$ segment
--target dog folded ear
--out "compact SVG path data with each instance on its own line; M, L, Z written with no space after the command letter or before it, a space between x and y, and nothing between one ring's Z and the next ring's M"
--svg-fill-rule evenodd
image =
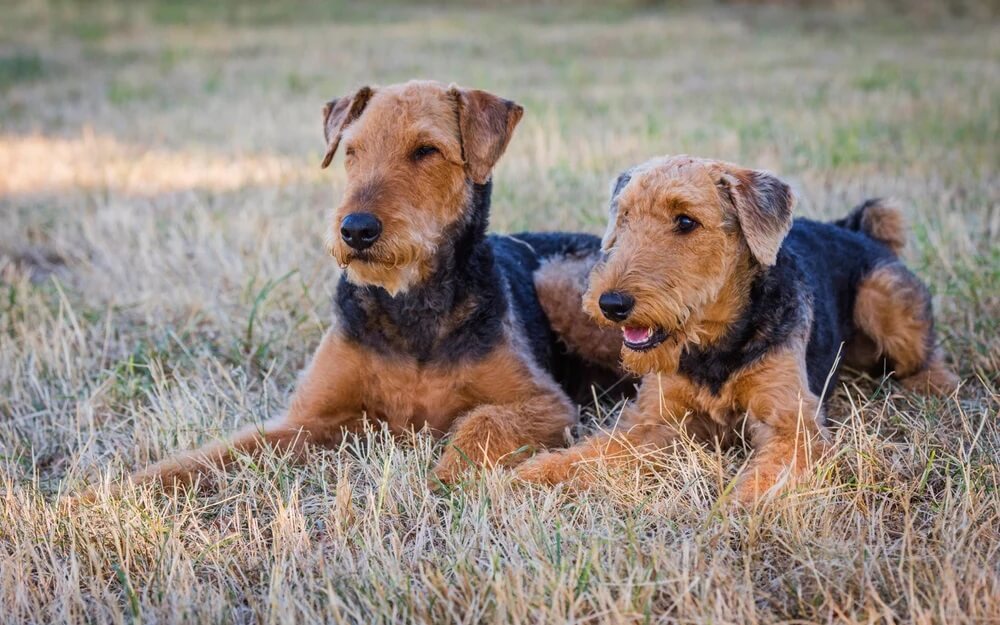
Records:
M464 89L451 85L450 92L457 102L459 127L463 157L469 177L477 184L484 184L490 177L492 169L504 152L514 131L523 114L523 108L518 104L481 90Z
M795 199L788 185L768 172L731 167L724 171L717 183L721 193L734 207L739 224L751 252L760 264L767 266L774 265L782 242L792 225L792 216Z
M354 94L332 100L326 103L323 110L324 124L324 135L327 145L327 150L321 165L322 169L328 167L333 158L338 147L344 128L360 116L374 92L371 87L363 86Z
M619 197L624 189L631 180L634 168L630 168L621 173L611 185L611 195L609 206L608 224L604 235L602 239L602 250L609 251L615 244L619 210Z

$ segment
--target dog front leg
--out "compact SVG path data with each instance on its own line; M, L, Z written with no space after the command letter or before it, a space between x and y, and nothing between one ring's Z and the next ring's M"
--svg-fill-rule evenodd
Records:
M170 488L183 487L220 469L225 469L240 455L258 455L270 449L289 454L293 460L302 461L308 446L330 446L338 444L346 430L356 429L361 416L360 388L361 355L332 329L324 337L308 367L304 370L285 414L259 425L248 426L227 440L210 443L198 449L170 457L134 474L131 481L137 484L155 482Z
M478 467L513 466L523 461L539 448L564 445L566 429L576 422L575 408L562 391L546 390L528 399L507 403L485 404L478 406L456 420L451 430L450 440L432 473L431 482L454 483L468 470Z
M640 464L642 456L669 447L684 433L700 440L708 440L717 429L707 416L695 414L689 407L691 403L688 390L683 382L671 376L648 375L643 381L637 399L625 408L619 423L612 431L598 433L590 436L568 449L540 454L518 467L518 476L526 481L544 484L553 484L570 481L581 487L587 487L597 473L585 469L599 465L621 468Z
M241 454L256 455L269 447L289 454L296 462L303 457L306 445L312 434L304 428L293 424L281 417L258 425L249 426L239 431L227 440L210 443L200 448L169 457L133 474L130 478L134 484L160 483L167 489L177 489L188 486L198 478L209 476L214 470L227 467Z
M825 450L826 444L819 399L809 389L804 374L804 365L795 354L778 354L767 359L760 367L740 381L737 402L746 407L753 455L747 467L738 480L735 493L738 500L745 504L751 504L765 494L774 493L795 483Z

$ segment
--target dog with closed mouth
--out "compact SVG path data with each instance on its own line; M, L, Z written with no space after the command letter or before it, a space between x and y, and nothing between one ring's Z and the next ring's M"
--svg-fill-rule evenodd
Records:
M365 87L328 103L324 110L325 156L321 166L329 166L339 146L344 145L347 185L342 204L335 210L331 252L343 270L335 296L335 320L299 380L286 413L264 424L251 426L231 438L160 462L135 475L133 481L185 485L233 462L236 457L272 447L298 458L311 446L329 447L362 428L366 420L383 424L399 435L425 428L450 440L433 471L433 481L455 483L470 466L514 465L536 449L564 444L578 413L565 389L588 386L579 376L603 371L562 351L539 303L532 276L543 261L550 268L600 254L598 236L554 233L487 236L493 171L524 111L518 104L486 92L423 80L383 87ZM545 297L555 300L561 296L555 289Z
M836 382L839 359L859 370L891 371L905 387L919 392L950 393L959 381L945 366L935 343L929 290L897 258L906 238L901 211L882 200L869 200L836 224L793 218L794 197L787 185L772 174L714 160L674 156L654 159L621 174L613 185L609 224L603 240L604 259L595 264L583 300L585 312L598 323L621 330L621 357L625 368L644 377L636 400L626 407L615 430L593 436L569 449L541 454L518 468L519 477L536 482L588 481L587 464L599 459L612 464L634 462L639 452L668 448L682 436L725 444L748 432L754 454L736 486L736 497L747 503L794 482L826 447L826 424L821 398ZM576 351L607 359L606 334L556 327ZM568 326L583 326L558 303L549 316ZM565 278L539 275L569 291Z

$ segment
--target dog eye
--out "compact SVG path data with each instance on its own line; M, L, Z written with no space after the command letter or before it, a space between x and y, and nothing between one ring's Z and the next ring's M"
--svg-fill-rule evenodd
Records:
M415 160L420 160L440 151L436 147L429 145L424 145L417 148L412 154L412 158Z
M345 148L345 156L350 157L354 156L355 154L355 148L352 146Z
M688 233L695 229L699 225L697 221L686 215L680 215L675 218L676 228L679 233Z

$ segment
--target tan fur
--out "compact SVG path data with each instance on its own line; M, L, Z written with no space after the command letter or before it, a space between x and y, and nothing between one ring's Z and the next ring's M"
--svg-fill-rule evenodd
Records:
M717 440L721 443L731 442L730 415L719 413L714 417L708 412L699 412L697 408L697 389L681 376L649 374L644 377L635 401L627 405L613 431L600 433L587 438L570 448L538 455L520 466L517 472L520 478L531 482L552 484L569 481L579 486L588 486L593 473L589 470L597 465L632 468L638 466L643 455L668 448L683 435L696 441L707 443Z
M366 420L383 423L394 433L403 434L426 428L437 436L452 436L433 474L436 481L457 481L468 466L514 465L537 448L562 444L576 417L574 406L550 376L538 368L511 318L507 320L500 344L484 358L471 363L426 364L402 354L382 355L346 339L336 325L329 330L300 379L286 414L260 427L248 428L226 442L216 442L160 462L133 476L135 481L181 486L232 463L239 454L251 455L271 446L288 452L300 461L310 446L327 447L338 444L346 433L359 431ZM353 282L378 285L397 293L426 275L441 234L450 224L464 218L469 180L485 182L522 114L520 106L492 95L427 81L379 88L364 88L352 96L332 101L324 110L324 130L329 147L323 166L328 165L339 144L346 145L347 191L335 214L335 228L344 215L360 210L375 213L383 224L383 234L367 260L358 259L336 236L332 251ZM433 145L439 152L415 161L412 152L423 145Z
M337 148L343 144L348 179L342 203L335 211L329 249L353 283L379 285L395 295L427 277L433 269L433 255L447 227L461 217L468 191L467 178L483 184L505 148L524 111L520 106L491 94L427 81L413 81L398 85L362 89L352 97L335 100L326 108L324 125L329 147L323 165L329 165ZM344 216L358 211L372 213L383 223L383 233L378 242L362 256L344 243L338 233ZM439 152L418 161L412 157L414 150L425 145L435 147Z
M898 205L890 200L883 199L866 207L861 220L861 228L865 233L887 245L898 256L905 248L907 239L908 227L904 212Z
M670 335L664 343L646 352L622 347L623 364L632 372L645 374L636 401L626 409L616 431L587 439L567 450L542 454L519 467L518 474L525 480L546 483L569 481L587 483L587 466L593 463L628 464L650 449L667 449L683 434L699 441L733 441L737 431L748 433L754 450L748 467L738 480L736 498L746 504L795 483L826 448L820 400L808 388L805 353L810 328L804 326L788 343L732 374L717 394L677 371L682 350L691 343L709 346L723 336L748 302L750 286L761 267L772 263L791 224L792 199L786 185L769 175L720 162L682 156L656 159L631 170L631 180L620 192L605 241L607 257L592 270L583 308L602 326L617 327L602 316L598 302L601 293L620 290L637 300L626 322L632 326L661 328ZM927 291L902 265L894 264L873 272L860 286L855 321L863 332L847 350L859 362L889 357L909 387L955 387L955 378L943 368L939 354L929 352L931 324ZM681 213L699 222L698 236L683 235L674 224ZM578 349L600 352L601 344L585 337Z
M943 353L936 348L931 354L925 367L916 373L899 380L902 385L910 391L926 395L947 396L954 392L960 384L959 378L945 365Z
M449 89L449 93L457 103L462 142L463 159L466 163L470 178L478 184L484 184L489 178L493 166L502 155L506 148L514 129L523 115L523 108L508 100L504 100L486 92L478 90L463 90L453 85Z
M826 431L820 424L823 420L819 398L810 391L806 377L805 358L806 342L804 338L789 348L769 354L760 362L744 370L731 381L732 405L745 407L751 441L754 451L750 464L739 479L736 494L742 502L749 502L774 489L793 485L798 478L806 472L825 450Z
M756 260L766 266L774 265L782 241L792 225L791 214L794 204L794 197L788 187L782 183L772 189L761 185L762 180L778 181L765 172L754 171L719 163L722 173L713 175L717 186L734 209L743 237Z
M455 481L467 467L469 461L481 466L512 465L538 448L563 444L566 429L575 421L575 410L560 389L548 378L539 375L527 354L513 341L508 341L483 360L470 365L430 368L404 358L383 358L343 339L334 328L326 336L301 378L286 415L260 428L249 428L225 443L214 443L159 463L134 476L134 482L161 481L174 486L186 485L209 469L229 465L237 453L252 454L266 446L290 450L298 460L303 458L307 445L327 447L338 444L346 433L360 431L365 419L385 424L393 433L401 435L427 428L437 437L452 432L452 440L435 471L435 477L445 482ZM524 447L523 456L513 454Z
M754 450L750 465L739 480L736 495L742 502L751 502L776 486L780 488L794 483L824 451L824 432L819 425L820 409L818 398L809 391L804 372L804 342L793 349L770 355L764 360L732 377L717 396L678 373L650 373L644 377L635 404L627 409L614 432L591 437L567 450L549 452L535 457L518 468L519 477L532 482L553 483L570 480L586 486L588 464L600 462L610 465L635 463L639 455L657 449L667 449L682 434L705 444L716 440L723 445L733 442L745 422Z
M655 159L639 170L619 197L612 247L608 251L608 257L591 274L588 290L584 297L584 308L598 324L615 327L603 317L598 307L600 293L621 288L631 293L638 302L630 317L630 324L669 327L673 332L668 344L650 352L638 352L622 349L622 359L626 368L636 373L676 370L684 343L707 344L721 335L745 303L756 267L749 247L741 232L736 208L720 193L721 180L741 170L730 164L687 157ZM676 234L673 219L682 214L689 215L700 223L703 230L696 239Z
M865 344L865 350L854 347L849 353L852 358L851 365L863 369L869 369L885 358L902 384L914 390L939 394L948 394L958 386L958 378L944 368L941 354L933 345L933 322L929 301L930 296L923 284L900 263L893 263L877 269L863 279L859 286L854 311L854 322L864 335L856 341Z
M327 142L327 149L321 167L326 168L332 160L341 140L344 128L358 118L366 106L373 93L370 87L365 86L350 96L332 100L325 105L323 111L324 136Z
M618 329L598 325L584 312L581 301L587 286L587 279L599 257L593 256L557 258L544 262L534 274L535 289L540 303L554 331L571 350L579 354L585 354L588 360L613 370L619 368L622 339Z

